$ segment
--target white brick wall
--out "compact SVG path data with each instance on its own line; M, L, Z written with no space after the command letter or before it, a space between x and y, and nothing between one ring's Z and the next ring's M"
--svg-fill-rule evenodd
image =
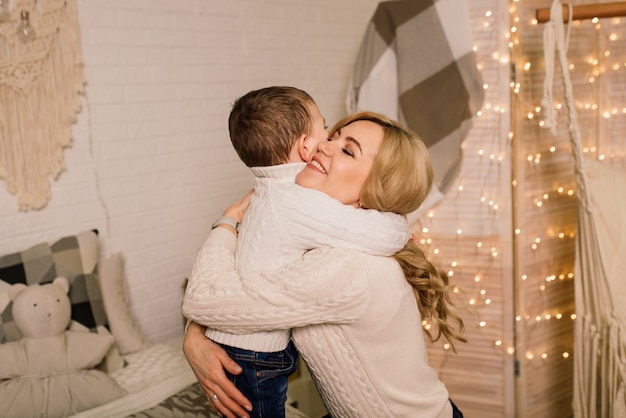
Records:
M313 95L329 123L344 115L344 97L350 72L366 24L379 1L371 0L173 0L78 0L78 10L88 85L83 108L73 129L74 143L64 153L67 170L52 185L52 199L42 211L18 212L15 197L7 192L4 182L0 182L0 254L20 250L39 242L93 228L100 229L105 255L120 251L124 254L133 308L143 330L152 341L160 341L182 334L180 308L182 293L180 287L213 221L224 209L252 186L248 171L232 151L227 132L227 119L232 100L251 89L276 84L299 86Z

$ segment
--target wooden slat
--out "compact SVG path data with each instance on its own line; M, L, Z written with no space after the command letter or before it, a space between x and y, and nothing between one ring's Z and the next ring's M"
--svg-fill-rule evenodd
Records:
M612 3L595 4L574 6L572 8L572 20L581 20L597 18L605 18L626 16L626 2L616 2ZM542 8L536 10L536 18L539 23L544 23L550 20L550 8ZM563 19L566 23L569 19L569 8L567 5L563 5Z

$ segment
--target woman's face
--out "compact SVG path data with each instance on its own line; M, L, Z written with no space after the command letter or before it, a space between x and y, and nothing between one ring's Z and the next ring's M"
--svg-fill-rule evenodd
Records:
M382 141L384 132L382 127L374 122L366 121L356 121L338 130L331 139L318 145L318 151L307 165L296 177L296 182L302 186L321 191L345 204L357 207L359 203L361 189L365 180L370 172L375 158Z

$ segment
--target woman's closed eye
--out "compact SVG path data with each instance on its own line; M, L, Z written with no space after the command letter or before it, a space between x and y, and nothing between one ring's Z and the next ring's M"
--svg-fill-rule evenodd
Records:
M343 147L342 150L343 153L353 158L355 157L353 156L355 156L353 152L347 148Z

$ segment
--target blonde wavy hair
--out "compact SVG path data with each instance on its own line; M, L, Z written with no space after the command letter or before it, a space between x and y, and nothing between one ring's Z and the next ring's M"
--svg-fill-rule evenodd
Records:
M332 138L336 131L356 121L369 121L377 124L383 128L383 139L370 172L361 189L360 200L361 207L405 215L414 211L424 202L432 186L433 180L433 171L427 147L415 133L383 115L372 112L360 112L348 116L336 123L330 133ZM433 323L436 328L436 335L432 335L428 328L423 329L434 343L442 336L448 341L455 352L454 340L468 342L463 336L464 326L463 320L452 310L456 307L450 297L451 288L448 275L442 270L438 270L427 258L425 252L411 239L405 246L393 256L401 267L408 282L412 285L422 320Z

